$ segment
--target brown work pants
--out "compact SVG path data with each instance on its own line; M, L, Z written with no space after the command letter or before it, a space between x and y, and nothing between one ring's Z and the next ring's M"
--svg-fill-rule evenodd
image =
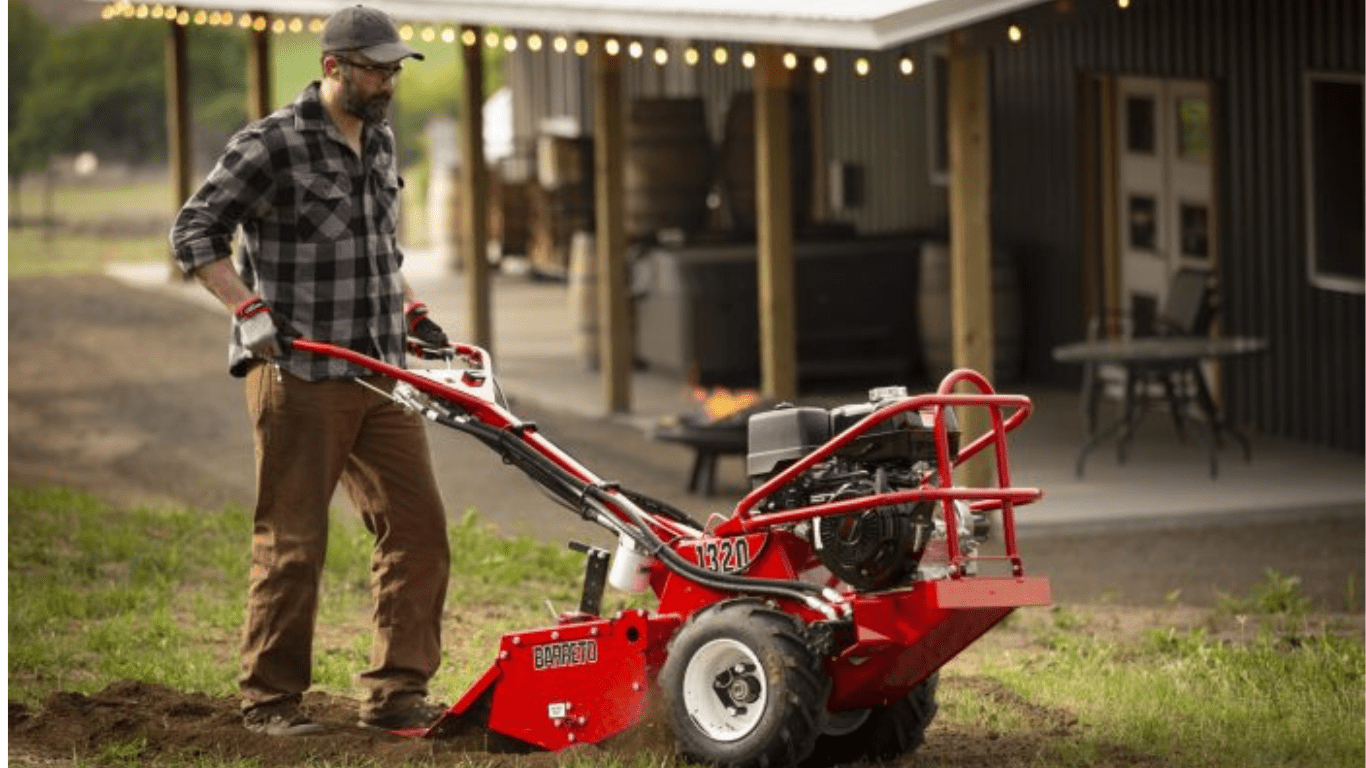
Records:
M422 418L352 380L309 382L261 363L247 372L245 387L248 410L254 428L258 495L255 511L247 612L243 636L241 688L243 709L298 699L311 683L313 637L328 534L328 508L339 479L375 539L370 583L375 601L370 669L359 676L369 693L361 708L361 715L405 706L427 694L427 684L440 663L440 623L448 581L449 553L445 516L430 459ZM376 377L366 380L385 390L393 381Z

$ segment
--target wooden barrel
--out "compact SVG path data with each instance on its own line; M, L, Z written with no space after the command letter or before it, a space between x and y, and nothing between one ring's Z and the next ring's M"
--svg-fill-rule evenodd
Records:
M726 116L724 134L717 168L721 191L735 228L744 232L754 232L757 220L756 183L755 113L753 92L746 91L733 94ZM809 222L812 190L812 149L811 126L807 96L801 91L790 91L789 101L792 213L794 226L799 227Z
M951 294L949 246L942 242L928 242L921 247L917 309L920 332L922 362L926 378L935 385L953 368ZM992 261L993 332L994 336L992 384L1018 382L1022 372L1023 316L1018 265L1008 254L998 250Z
M626 236L631 239L649 239L662 229L679 229L691 234L704 228L707 218L707 198L712 178L712 148L707 128L703 101L699 98L641 98L631 102L626 130L626 153L624 159L624 211Z
M569 261L568 292L571 321L575 329L575 347L581 362L590 370L597 370L599 363L599 329L596 268L597 258L594 234L580 230L572 235Z
M499 242L502 254L516 254L523 255L527 253L529 218L529 183L503 180L495 174L490 177L489 236Z

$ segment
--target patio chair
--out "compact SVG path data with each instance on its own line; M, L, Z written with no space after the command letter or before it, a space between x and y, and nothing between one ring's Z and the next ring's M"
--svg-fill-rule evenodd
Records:
M1217 309L1217 298L1210 272L1182 267L1170 279L1166 299L1159 312L1112 313L1092 319L1088 325L1088 339L1151 336L1207 336L1211 332ZM1127 382L1126 366L1106 363L1088 363L1083 370L1081 405L1089 433L1094 435L1097 427L1097 410L1102 397L1136 408L1144 408L1151 402L1165 400L1170 411L1179 437L1184 441L1184 406L1196 396L1198 368L1157 364L1135 369L1136 382ZM1126 386L1130 388L1138 402L1125 404Z

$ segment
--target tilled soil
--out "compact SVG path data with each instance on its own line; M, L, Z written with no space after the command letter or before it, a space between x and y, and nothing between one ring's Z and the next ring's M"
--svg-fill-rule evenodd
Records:
M133 765L168 760L249 760L264 768L305 765L352 765L369 761L375 764L453 766L470 764L553 768L592 755L633 760L644 752L654 755L654 764L668 764L672 744L660 726L652 721L601 745L584 745L559 753L527 752L502 742L491 745L488 736L480 733L436 741L403 738L354 725L355 701L319 693L305 695L304 711L329 727L325 733L284 739L244 731L234 702L125 680L93 695L55 693L36 711L11 703L9 714L9 757L25 764L61 764L77 755L123 754ZM1031 728L1011 733L969 730L936 721L927 732L925 745L897 764L903 768L938 765L947 768L994 768L1026 762L1046 752L1047 742L1074 735L1080 727L1072 713L1031 703L991 678L970 675L954 677L952 682L976 696L1018 713ZM1103 750L1096 768L1129 768L1165 765L1161 760L1117 746ZM135 756L127 752L130 744L139 745Z

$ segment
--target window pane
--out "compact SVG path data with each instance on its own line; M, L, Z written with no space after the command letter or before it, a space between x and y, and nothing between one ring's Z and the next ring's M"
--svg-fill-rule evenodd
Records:
M1205 99L1183 98L1177 101L1177 146L1178 155L1181 159L1194 162L1206 162L1209 156L1210 140L1210 112L1208 103Z
M1150 154L1155 153L1155 104L1153 99L1149 97L1131 96L1126 99L1126 123L1127 147L1130 152Z
M1323 79L1310 81L1308 121L1311 143L1312 201L1310 217L1312 271L1316 276L1361 281L1366 274L1366 236L1363 225L1363 211L1366 207L1366 165L1363 161L1363 90L1361 81Z
M1180 246L1182 255L1186 257L1203 259L1208 258L1208 210L1205 205L1182 202L1180 206Z
M1128 203L1129 235L1129 241L1132 248L1151 251L1156 249L1156 206L1155 199L1150 196L1130 196Z

